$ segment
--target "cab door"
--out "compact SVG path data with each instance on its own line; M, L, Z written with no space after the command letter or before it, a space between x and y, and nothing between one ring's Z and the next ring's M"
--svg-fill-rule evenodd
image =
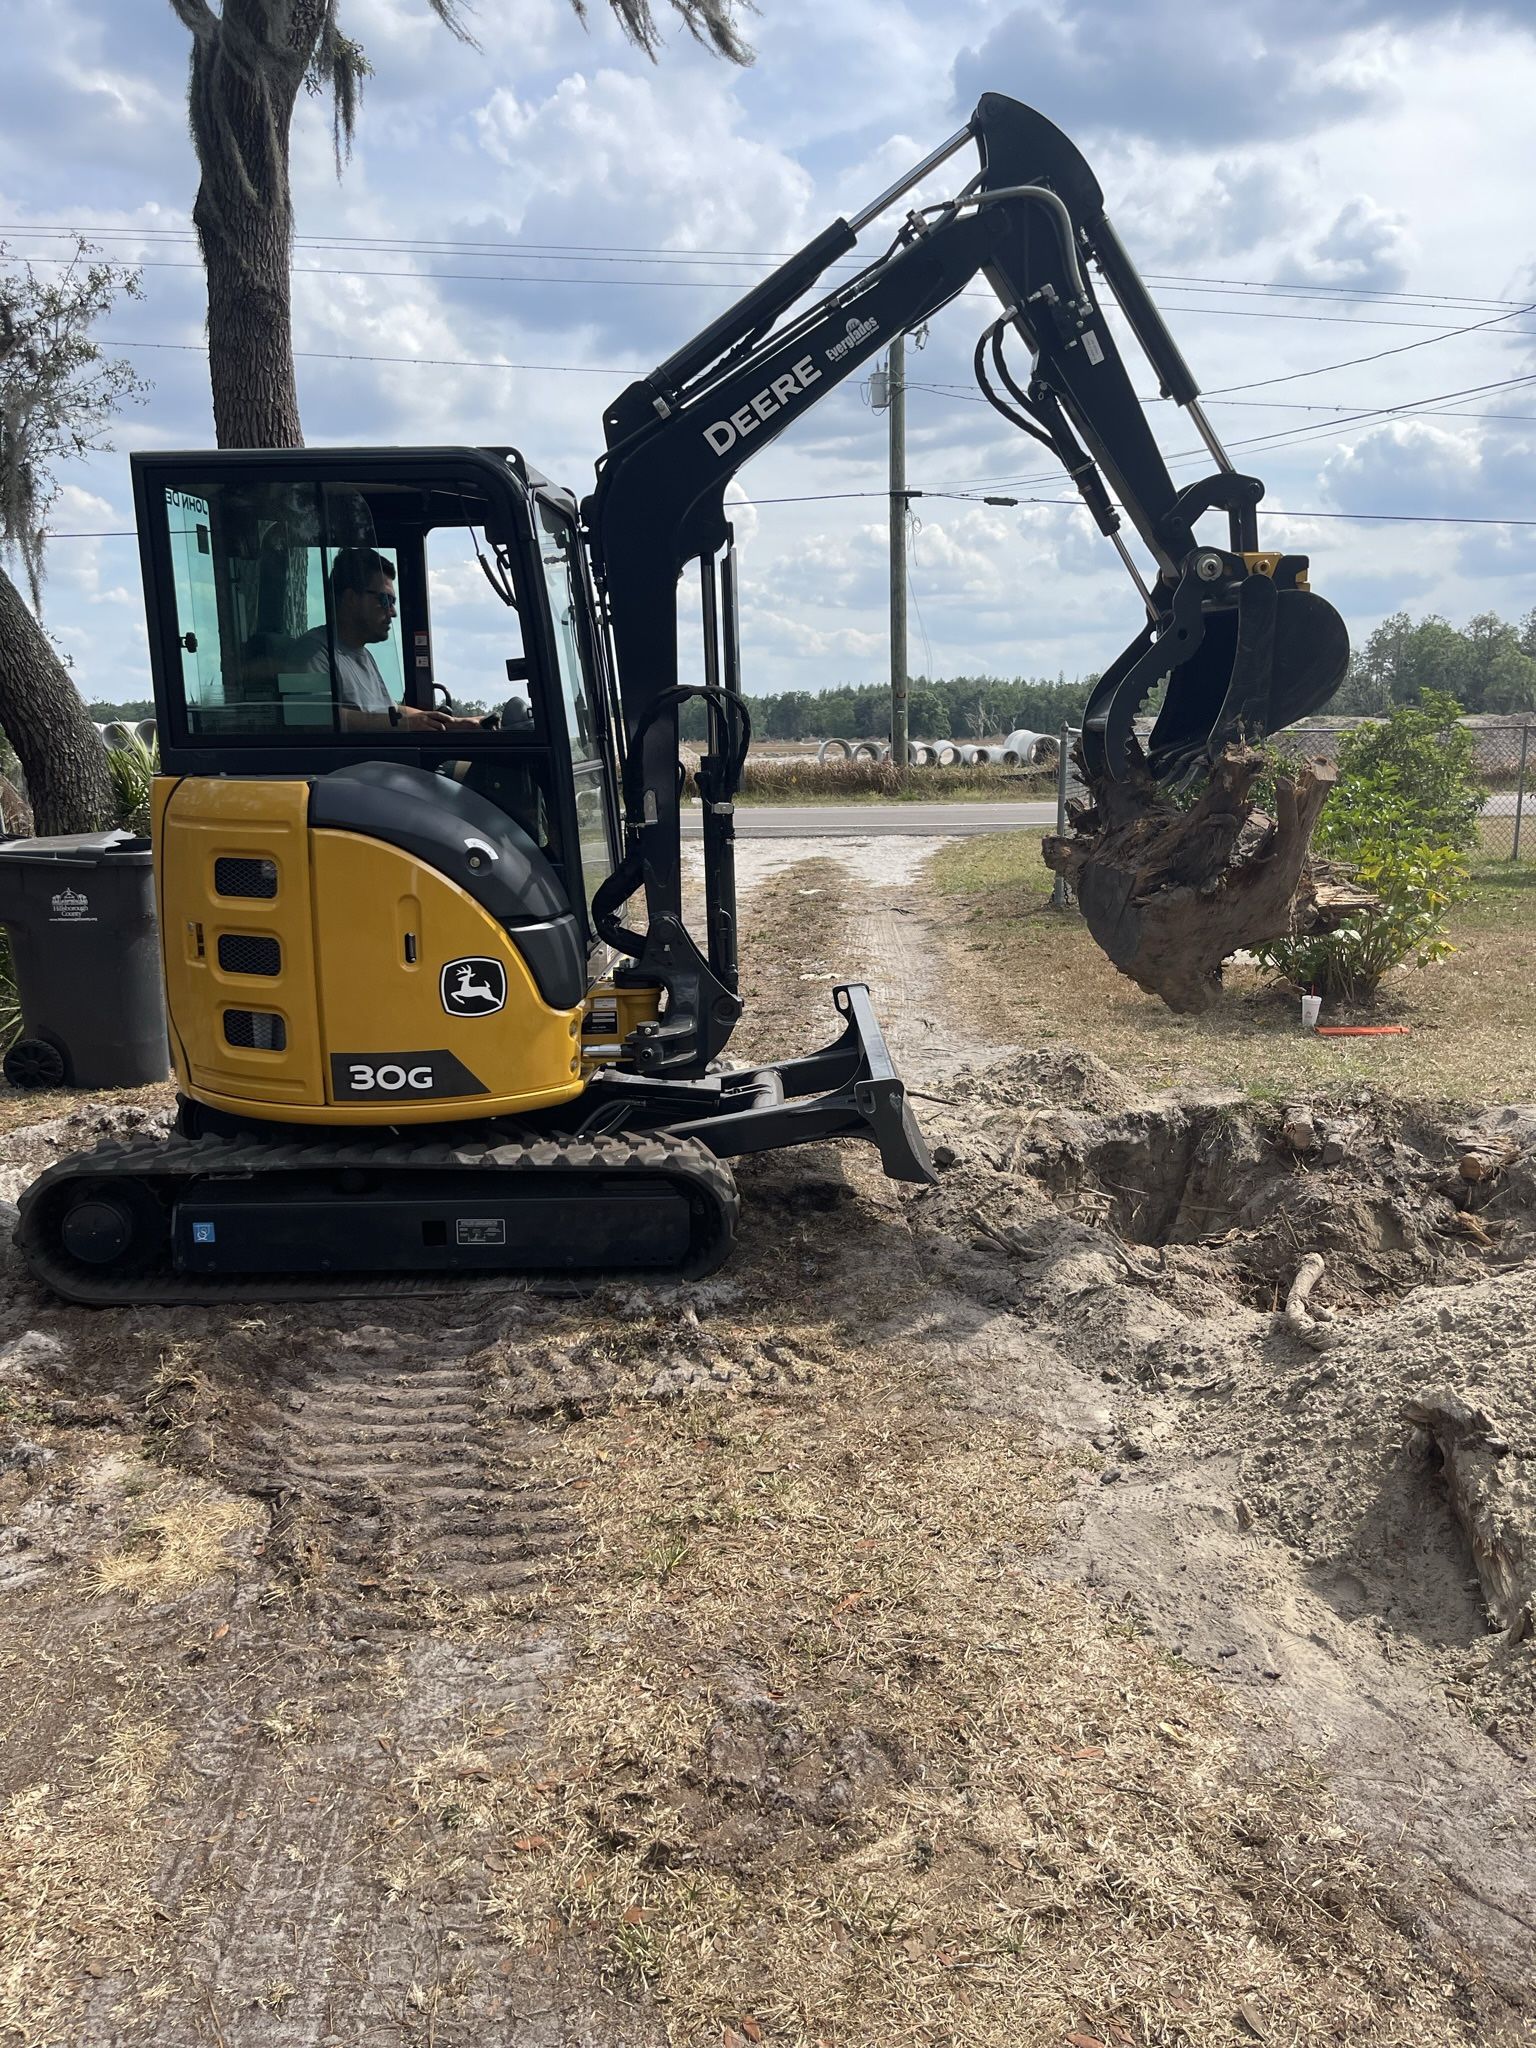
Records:
M614 751L593 643L591 604L574 521L559 503L541 493L536 500L535 546L547 598L554 670L570 751L582 893L589 909L598 888L617 864L617 793L613 786Z

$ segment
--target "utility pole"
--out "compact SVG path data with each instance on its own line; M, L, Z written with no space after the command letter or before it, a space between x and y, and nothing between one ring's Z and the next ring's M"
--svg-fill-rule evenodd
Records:
M891 760L903 771L909 763L907 612L907 532L908 498L906 479L904 336L898 335L890 345L888 378L889 438L890 671L891 689Z

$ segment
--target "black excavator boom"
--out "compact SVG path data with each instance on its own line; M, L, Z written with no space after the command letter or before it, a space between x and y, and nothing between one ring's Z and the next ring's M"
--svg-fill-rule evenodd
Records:
M980 274L996 292L1002 310L977 347L977 378L989 402L1060 461L1137 586L1147 623L1105 671L1084 718L1083 749L1091 775L1115 779L1135 773L1145 757L1156 780L1175 784L1215 758L1229 740L1274 731L1326 703L1347 667L1348 636L1336 611L1308 590L1305 557L1260 550L1257 514L1263 483L1234 469L1200 404L1199 388L1105 212L1102 191L1079 151L1049 120L1003 95L985 94L964 128L852 219L836 221L653 372L629 386L604 414L608 448L583 514L610 625L630 741L644 755L635 779L646 806L629 814L630 856L603 904L609 912L644 880L653 929L670 945L680 892L675 859L675 714L663 708L677 681L676 583L685 566L699 561L709 607L716 555L730 547L725 491L741 465L892 339L928 319ZM1096 293L1094 271L1119 307L1166 396L1185 412L1214 461L1211 473L1182 488L1175 486ZM795 310L830 264L853 248L859 231L971 143L981 166L952 199L909 211L887 251L805 309ZM1160 684L1164 698L1146 750L1136 740L1135 719ZM1226 515L1225 546L1203 544L1195 525L1208 512ZM1032 367L1020 382L1004 356L1009 335L1025 343ZM654 944L641 967L664 980L677 966ZM1147 577L1121 534L1123 517L1153 563Z

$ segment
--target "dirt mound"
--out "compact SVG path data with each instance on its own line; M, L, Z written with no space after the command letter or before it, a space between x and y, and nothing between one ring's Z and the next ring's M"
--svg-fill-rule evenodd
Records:
M1034 1049L1007 1056L987 1068L964 1068L949 1091L954 1099L985 1105L1020 1107L1058 1105L1109 1114L1123 1110L1142 1099L1122 1075L1118 1074L1093 1054L1075 1049Z
M1536 1112L1504 1108L1470 1121L1464 1108L1396 1104L1365 1091L1322 1106L1260 1104L1232 1095L1132 1098L1126 1088L1109 1109L1038 1105L1044 1091L1025 1063L1019 1076L991 1076L993 1114L959 1146L937 1213L964 1213L1004 1249L1015 1248L1019 1227L1068 1218L1102 1234L1124 1262L1128 1247L1152 1248L1154 1260L1129 1263L1164 1277L1167 1299L1213 1304L1212 1287L1255 1307L1278 1308L1304 1256L1320 1252L1328 1263L1327 1298L1336 1306L1361 1307L1427 1282L1450 1283L1529 1256L1536 1242ZM1052 1078L1070 1079L1076 1062L1054 1055ZM1084 1075L1103 1094L1113 1094L1088 1067Z
M89 1099L65 1115L6 1132L0 1140L0 1199L11 1203L44 1169L59 1158L111 1138L127 1139L148 1132L169 1130L174 1111L166 1104Z
M932 1118L955 1161L915 1209L934 1263L979 1306L1028 1323L1036 1335L1034 1400L1052 1428L1084 1445L1094 1462L1053 1567L1100 1590L1185 1658L1268 1695L1325 1760L1351 1809L1451 1876L1484 1945L1522 1982L1532 1929L1522 1904L1530 1837L1523 1774L1536 1741L1536 1265L1536 1110L1402 1104L1365 1090L1325 1103L1264 1104L1230 1096L1141 1099L1108 1111L1040 1104L1027 1080L1020 1101ZM1286 1314L1293 1281L1322 1269L1302 1314Z

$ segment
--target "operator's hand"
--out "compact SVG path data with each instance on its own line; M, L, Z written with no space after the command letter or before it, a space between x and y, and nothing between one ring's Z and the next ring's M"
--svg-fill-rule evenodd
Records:
M406 705L401 707L402 722L409 727L439 731L468 729L479 726L476 718L458 716L436 709L427 709Z

